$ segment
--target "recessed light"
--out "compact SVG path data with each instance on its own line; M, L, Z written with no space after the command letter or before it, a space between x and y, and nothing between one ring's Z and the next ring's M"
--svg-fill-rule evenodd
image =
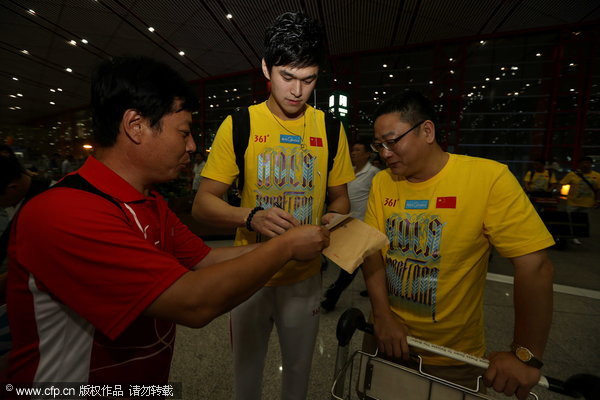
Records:
M74 40L70 40L68 43L73 46L76 46L77 44L78 43Z
M52 88L49 90L52 92L56 92L56 90Z
M231 15L230 13L226 15L227 20L228 19L232 19L233 18L232 13Z
M29 9L28 12L29 13L33 15L36 15L36 13L33 9Z
M61 88L57 88L58 91L62 92L62 89Z
M51 101L50 100L49 104L54 105L55 105L55 102Z
M21 93L17 93L18 98L19 97L23 97L23 95Z
M185 52L183 51L179 51L179 53L177 53L181 56L184 56L185 54Z
M20 80L16 77L12 77L13 80L17 81Z
M81 38L81 42L85 44L89 43L88 42L88 39L87 41L84 37L82 40Z
M65 72L66 71L70 73L72 72L72 69L69 67L65 68Z
M23 50L20 51L24 54L28 54L27 55L29 54L28 50L23 49Z
M156 30L152 27L148 27L148 29L150 32L154 32Z

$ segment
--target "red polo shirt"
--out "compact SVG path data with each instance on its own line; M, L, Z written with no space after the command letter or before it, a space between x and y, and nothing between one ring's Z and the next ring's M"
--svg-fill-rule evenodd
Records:
M67 187L53 188L30 200L20 213L13 229L9 249L8 307L10 327L13 339L8 376L8 382L74 382L107 383L130 382L167 383L175 336L175 327L173 323L143 316L143 311L167 288L206 256L210 250L201 239L190 232L169 209L164 199L156 191L144 196L94 157L89 157L78 173L95 187L114 198L119 206L96 194Z

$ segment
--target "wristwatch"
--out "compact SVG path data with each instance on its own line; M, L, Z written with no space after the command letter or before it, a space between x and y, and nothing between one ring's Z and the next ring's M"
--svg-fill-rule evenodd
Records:
M529 366L540 369L543 365L543 362L535 357L531 351L527 348L517 344L513 343L511 346L511 350L519 360Z

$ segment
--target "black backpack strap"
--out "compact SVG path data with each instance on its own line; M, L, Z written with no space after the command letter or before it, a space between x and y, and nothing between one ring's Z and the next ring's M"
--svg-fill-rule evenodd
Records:
M89 192L95 194L104 198L108 200L114 204L121 209L120 204L111 196L99 190L80 175L76 173L74 174L68 175L61 180L50 188L65 187L77 189Z
M237 186L240 193L242 191L245 179L245 166L244 159L250 136L250 118L248 108L242 108L231 115L232 117L232 134L233 146L236 160L236 164L239 170L238 180L238 184Z
M597 189L595 188L591 182L587 180L583 174L584 173L580 173L582 172L577 171L576 174L577 175L591 188L594 193L595 193Z
M325 112L325 122L326 134L328 146L328 155L327 168L328 174L332 170L335 156L337 155L340 133L341 125L341 121L329 113Z

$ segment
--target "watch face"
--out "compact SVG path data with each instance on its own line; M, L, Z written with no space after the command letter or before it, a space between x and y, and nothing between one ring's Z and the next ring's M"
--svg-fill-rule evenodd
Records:
M521 361L525 362L529 361L532 357L532 355L528 349L522 347L518 347L515 352L515 354Z

